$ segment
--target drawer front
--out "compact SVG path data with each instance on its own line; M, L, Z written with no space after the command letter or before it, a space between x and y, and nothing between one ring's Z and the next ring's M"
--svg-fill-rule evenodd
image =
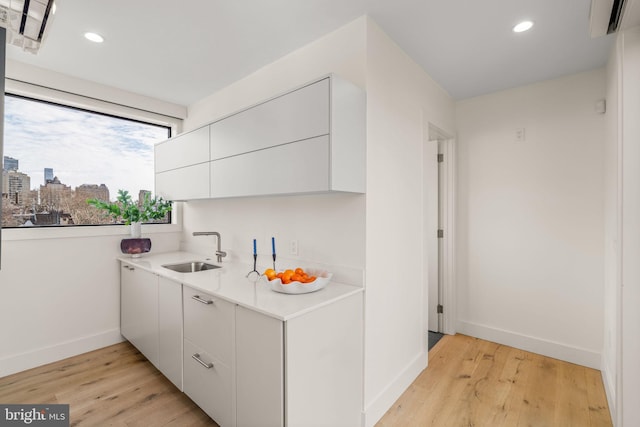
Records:
M329 78L320 81L283 95L216 122L211 125L210 135L212 160L236 155L327 134L329 133Z
M179 135L174 138L155 145L155 173L192 165L209 161L209 125L204 127L185 133Z
M329 136L323 136L315 138L218 160L211 162L211 197L228 197L318 192L328 191L330 187L329 176Z
M233 355L234 317L234 305L221 299L206 294L185 286L183 291L184 303L184 337L192 342L217 359L230 366Z
M184 340L184 392L202 409L222 427L230 426L232 422L232 397L231 372L229 367L223 364L205 351L188 340ZM198 357L199 361L193 357Z

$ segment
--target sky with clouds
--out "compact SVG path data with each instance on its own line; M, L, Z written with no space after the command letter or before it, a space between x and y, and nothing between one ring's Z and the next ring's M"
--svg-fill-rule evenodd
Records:
M118 189L128 190L136 200L140 189L154 191L154 166L153 145L168 138L167 128L127 120L41 102L27 100L8 95L5 99L5 120L4 155L19 159L19 171L31 176L31 189L37 188L44 183L44 168L53 168L54 174L61 182L74 188L83 184L105 184L109 189L111 199L115 199Z

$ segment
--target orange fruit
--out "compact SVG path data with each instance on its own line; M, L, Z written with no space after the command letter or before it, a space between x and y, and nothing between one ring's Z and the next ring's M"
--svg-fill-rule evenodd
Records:
M283 284L286 280L287 282L291 281L291 277L296 273L292 270L288 269L282 273L282 278Z
M276 278L276 271L270 268L268 269L266 269L263 274L267 277L268 280L272 280Z
M294 281L302 282L303 278L304 277L297 273L293 275L292 274L291 280Z
M296 268L295 270L295 274L301 275L305 274L304 270L301 268Z

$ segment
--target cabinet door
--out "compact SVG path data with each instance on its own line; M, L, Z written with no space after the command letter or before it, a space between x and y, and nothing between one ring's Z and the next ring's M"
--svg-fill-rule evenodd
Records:
M121 270L121 334L128 340L150 361L157 367L158 363L158 276L123 263Z
M200 164L171 170L158 173L155 176L155 193L167 200L177 201L208 198L210 196L209 185L210 180L209 173L209 162Z
M185 339L184 344L184 392L202 409L222 427L232 426L233 422L232 393L232 377L230 368L190 341Z
M183 289L184 307L184 338L189 340L217 359L230 366L233 358L234 314L234 305L228 302L193 289L185 285Z
M222 159L211 162L211 197L224 197L302 193L329 191L329 136L320 137L236 156Z
M156 144L154 148L155 158L155 173L162 172L209 161L209 126L205 126L190 132L181 134L169 140Z
M211 125L210 135L211 147L211 159L219 159L283 144L329 134L329 79L327 78L275 98L216 122Z
M286 419L289 426L310 426L309 419L315 427L356 426L361 424L363 398L362 393L362 378L363 294L356 294L320 308L286 322L286 355L285 359L286 385Z
M182 358L183 354L182 347L183 343L182 330L182 285L167 279L160 277L158 284L158 326L159 332L158 336L159 344L159 370L182 391Z
M284 425L284 403L283 322L239 306L236 309L236 399L237 427L278 427Z

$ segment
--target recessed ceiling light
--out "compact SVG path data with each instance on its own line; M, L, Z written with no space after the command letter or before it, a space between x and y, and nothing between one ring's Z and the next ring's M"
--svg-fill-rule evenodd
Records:
M100 35L96 33L90 32L88 32L84 34L84 37L89 40L96 43L102 43L104 40L104 38Z
M532 21L522 21L513 27L513 32L519 33L522 32L526 31L532 28L534 24L533 23Z

